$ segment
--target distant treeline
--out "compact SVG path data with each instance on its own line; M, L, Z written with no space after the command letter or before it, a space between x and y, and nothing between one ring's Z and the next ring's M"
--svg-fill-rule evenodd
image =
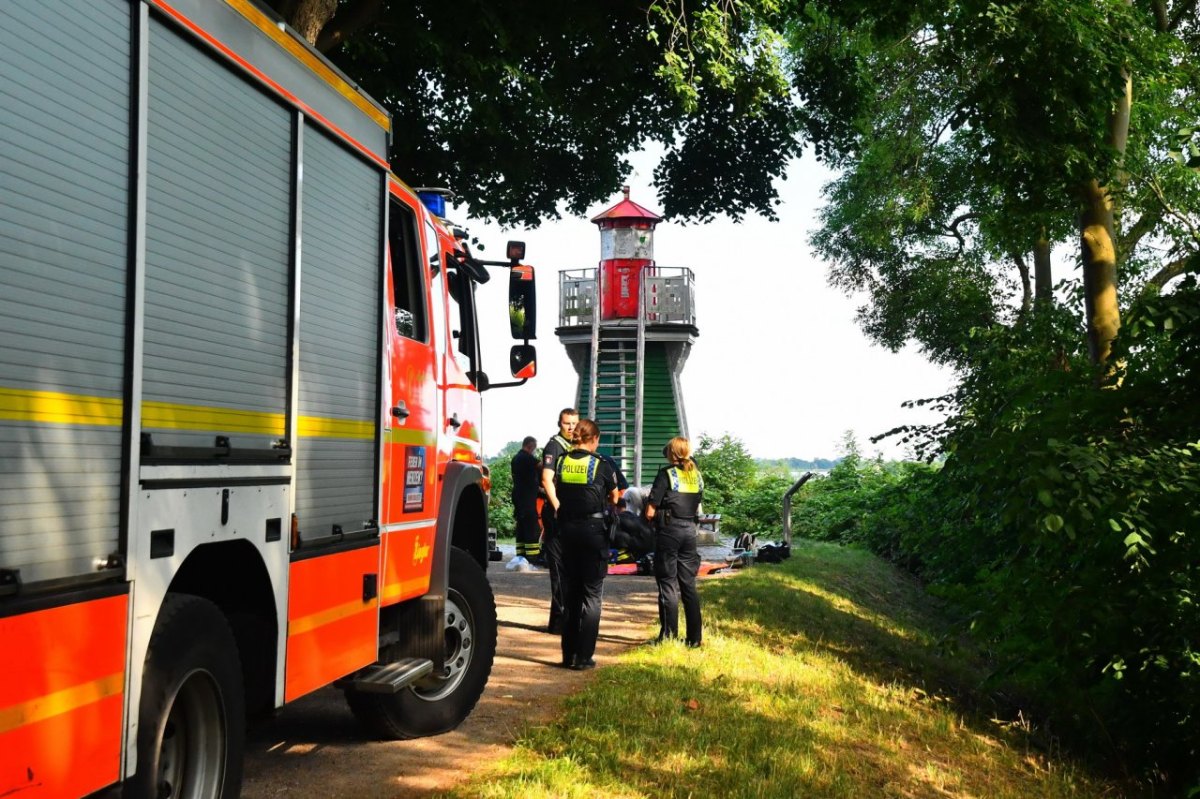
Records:
M781 466L791 471L818 470L828 471L841 461L841 458L834 459L820 458L810 460L794 458L770 459L755 458L755 463L760 467L768 468Z

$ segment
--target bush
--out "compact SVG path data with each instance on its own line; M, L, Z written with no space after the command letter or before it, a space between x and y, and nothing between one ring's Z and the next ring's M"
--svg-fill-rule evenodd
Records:
M496 530L498 537L507 538L515 536L515 522L511 497L512 487L511 459L520 448L520 442L510 442L495 456L487 461L491 480L491 491L488 508L489 512L489 525Z
M986 641L996 661L997 678L1019 683L1041 700L1057 731L1093 750L1117 755L1129 770L1184 787L1200 779L1200 503L1200 292L1188 285L1170 297L1143 297L1126 317L1113 359L1120 370L1098 375L1070 339L1051 324L1038 331L995 330L979 335L977 365L966 374L954 398L958 411L936 435L947 456L942 470L912 470L898 483L867 490L872 477L864 467L813 489L807 513L819 536L858 541L907 566L970 612L973 633Z

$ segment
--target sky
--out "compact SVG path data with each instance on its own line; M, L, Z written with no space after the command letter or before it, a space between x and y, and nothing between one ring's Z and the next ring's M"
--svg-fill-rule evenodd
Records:
M896 442L870 443L869 438L897 426L938 420L931 411L901 408L903 401L943 395L954 383L952 372L929 362L912 346L896 354L869 342L854 321L858 301L827 285L827 265L814 255L806 240L818 223L822 186L833 175L807 159L794 163L779 187L782 202L777 223L753 216L736 223L724 217L704 225L662 221L655 230L654 254L657 266L693 269L698 334L681 377L689 431L694 443L701 435L737 437L755 458L834 458L843 454L845 432L853 432L862 453L904 458L908 451ZM556 412L573 403L578 378L554 332L558 318L558 272L596 267L600 258L600 232L588 219L622 200L621 187L615 185L610 198L590 209L586 218L566 217L531 230L511 229L471 219L464 210L451 206L447 216L487 246L479 257L502 258L508 238L526 241L526 262L537 269L538 321L538 375L523 386L491 390L484 393L484 454L492 457L508 443L532 434L542 443L556 430ZM509 337L506 310L507 276L494 269L494 279L480 287L478 297L484 368L493 382L508 380ZM651 183L655 155L643 152L631 158L630 199L656 213L663 211Z

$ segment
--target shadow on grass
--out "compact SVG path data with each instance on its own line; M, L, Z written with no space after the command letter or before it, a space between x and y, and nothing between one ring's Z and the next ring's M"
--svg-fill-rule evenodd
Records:
M756 681L759 675L732 676L715 680L698 667L653 663L631 663L605 670L604 683L568 701L565 719L530 732L521 743L540 758L517 752L503 772L455 793L459 796L680 796L762 797L993 796L1015 797L1072 795L1040 784L1040 777L1011 763L996 763L997 748L962 741L964 735L958 727L921 736L914 708L875 709L868 723L833 723L818 699L790 690L763 700L762 693L738 684ZM490 791L477 793L485 783Z
M915 580L865 552L827 544L799 543L792 558L780 564L758 565L741 580L707 585L701 594L707 610L720 620L717 625L730 635L754 634L766 647L792 651L823 650L844 661L857 672L881 683L901 683L930 695L954 700L963 711L994 713L999 707L979 691L985 675L982 662L963 647L953 624L929 609L932 602Z
M594 685L566 702L564 716L550 725L529 730L502 770L457 792L459 796L520 797L649 796L813 797L829 798L890 796L1095 797L1109 793L1072 767L1031 757L1020 736L1007 736L993 722L978 691L983 670L947 645L954 627L939 614L917 583L867 553L820 544L796 546L794 557L781 565L758 565L735 578L702 585L705 619L715 650L728 647L740 654L729 661L719 651L655 648L600 672Z

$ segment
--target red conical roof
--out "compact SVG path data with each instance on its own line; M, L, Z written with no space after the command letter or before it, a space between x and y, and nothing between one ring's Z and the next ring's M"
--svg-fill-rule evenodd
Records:
M641 220L656 223L662 220L662 217L630 200L629 195L629 187L625 185L622 189L625 199L594 217L591 221L598 224L624 219L635 220Z

